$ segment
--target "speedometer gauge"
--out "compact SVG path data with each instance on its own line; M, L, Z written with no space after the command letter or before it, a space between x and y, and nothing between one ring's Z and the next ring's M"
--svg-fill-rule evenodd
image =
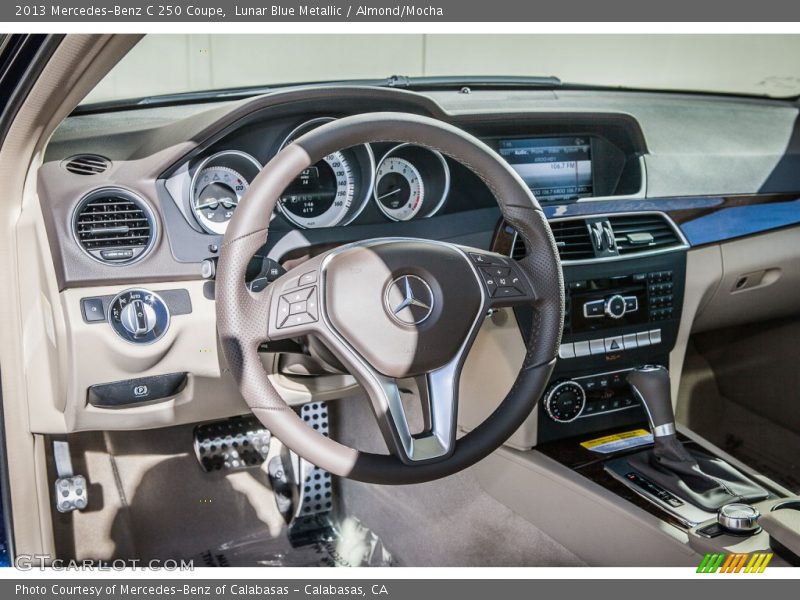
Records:
M424 201L425 187L419 172L415 166L406 159L388 155L381 163L376 173L375 197L379 207L389 218L399 221L411 220L420 210Z
M325 227L337 225L344 220L351 208L355 192L354 177L352 167L341 152L334 152L312 166L305 169L290 185L280 197L280 205L288 219L304 227Z
M279 197L278 209L291 223L304 228L330 227L349 223L358 215L368 202L372 191L375 163L371 148L367 145L360 145L331 153L299 174ZM334 120L332 117L321 117L306 122L295 128L280 146L280 150L315 128Z

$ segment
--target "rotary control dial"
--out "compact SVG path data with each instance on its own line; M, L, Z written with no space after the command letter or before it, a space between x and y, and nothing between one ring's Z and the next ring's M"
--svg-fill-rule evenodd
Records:
M578 418L583 411L586 401L585 391L581 385L575 381L567 380L553 386L547 391L544 401L544 408L549 417L555 421L561 423L568 423Z
M624 297L618 294L616 294L607 299L604 307L604 311L607 316L613 319L621 319L626 313L626 301Z
M170 315L167 306L162 298L156 294L146 289L130 289L119 294L109 303L108 321L116 333L127 342L138 344L147 344L155 342L165 334L170 322Z

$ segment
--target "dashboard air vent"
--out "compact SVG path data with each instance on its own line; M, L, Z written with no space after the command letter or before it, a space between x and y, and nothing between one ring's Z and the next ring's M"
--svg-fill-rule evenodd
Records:
M93 154L80 154L72 157L64 161L63 165L66 170L74 174L81 175L95 175L105 172L111 164L110 160L102 156Z
M656 214L642 214L638 215L609 216L608 220L614 233L615 241L619 255L626 255L638 252L658 250L681 245L682 241L672 226L663 216Z
M550 223L556 242L561 260L577 260L590 259L595 257L595 253L590 234L585 221L581 219L574 220L554 221Z
M116 188L102 188L91 193L80 201L74 213L73 224L75 237L83 250L93 258L107 264L125 264L133 262L144 256L152 246L155 238L155 221L152 211L142 199L128 191Z

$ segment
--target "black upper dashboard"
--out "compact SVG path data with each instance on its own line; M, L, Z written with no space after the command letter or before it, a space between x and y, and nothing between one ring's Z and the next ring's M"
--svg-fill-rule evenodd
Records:
M39 179L45 219L61 287L102 283L197 278L199 262L215 253L234 208L261 167L291 140L328 120L353 114L381 111L412 112L447 121L475 135L503 156L530 186L550 217L628 210L673 211L676 197L794 191L800 188L797 172L786 167L797 162L798 150L792 145L797 108L786 102L624 92L481 91L416 93L382 88L348 87L306 87L283 90L244 101L73 116L64 121L49 143ZM383 236L427 237L488 248L501 216L490 191L468 168L429 149L402 144L386 143L341 150L305 171L284 194L274 217L265 253L278 259L299 249ZM142 236L130 252L125 237ZM659 205L659 197L671 199L673 206ZM128 221L112 220L121 212Z

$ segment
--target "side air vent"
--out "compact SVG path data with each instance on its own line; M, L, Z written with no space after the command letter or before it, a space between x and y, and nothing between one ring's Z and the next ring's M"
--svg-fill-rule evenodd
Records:
M556 221L550 223L556 242L561 260L577 260L590 259L595 257L595 253L590 234L585 221L581 219L572 220Z
M96 175L104 172L109 168L111 164L110 160L102 156L93 154L81 154L66 159L63 163L64 168L71 173L79 175Z
M682 242L672 225L662 216L657 214L643 214L637 215L609 216L608 220L613 231L616 245L619 255L627 255L640 252L659 250L682 245Z
M75 211L73 219L73 228L76 239L84 251L96 260L108 264L127 264L142 258L152 247L155 237L156 222L152 211L142 199L128 191L116 188L104 188L92 192L81 200Z

